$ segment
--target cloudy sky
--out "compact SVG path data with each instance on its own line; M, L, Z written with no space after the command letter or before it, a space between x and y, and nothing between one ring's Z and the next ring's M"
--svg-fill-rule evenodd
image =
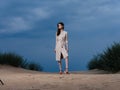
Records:
M55 48L55 39L56 25L59 21L63 21L65 24L65 30L68 31L69 47L69 63L70 71L87 70L86 66L88 62L92 57L98 53L101 53L105 48L109 46L115 42L119 42L120 36L120 1L118 0L1 0L0 7L0 52L13 52L18 54L29 60L38 63L40 63L42 67L43 65L44 71L53 72L58 71L58 65L55 59L54 46ZM63 68L64 66L64 59L63 61Z

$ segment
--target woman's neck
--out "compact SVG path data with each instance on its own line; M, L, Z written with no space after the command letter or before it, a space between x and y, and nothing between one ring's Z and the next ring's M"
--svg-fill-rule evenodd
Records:
M61 32L65 30L61 29Z

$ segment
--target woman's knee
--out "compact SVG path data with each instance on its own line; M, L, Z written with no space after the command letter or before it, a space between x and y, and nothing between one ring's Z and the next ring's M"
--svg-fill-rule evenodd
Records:
M67 59L68 61L68 56L66 56L65 61Z
M57 62L60 63L61 63L61 59L60 61Z

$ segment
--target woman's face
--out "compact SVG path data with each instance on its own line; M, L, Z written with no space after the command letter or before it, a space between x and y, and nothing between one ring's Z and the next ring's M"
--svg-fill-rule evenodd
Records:
M60 24L58 24L58 29L63 29L63 26Z

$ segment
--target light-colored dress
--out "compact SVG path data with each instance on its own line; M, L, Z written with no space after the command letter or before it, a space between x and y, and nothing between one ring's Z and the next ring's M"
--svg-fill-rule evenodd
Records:
M61 54L62 52L63 58L66 58L68 55L68 50L67 52L68 48L68 36L67 31L63 31L65 30L61 31L60 35L58 37L56 32L56 43L55 47L56 53L56 61L60 61L61 59Z

